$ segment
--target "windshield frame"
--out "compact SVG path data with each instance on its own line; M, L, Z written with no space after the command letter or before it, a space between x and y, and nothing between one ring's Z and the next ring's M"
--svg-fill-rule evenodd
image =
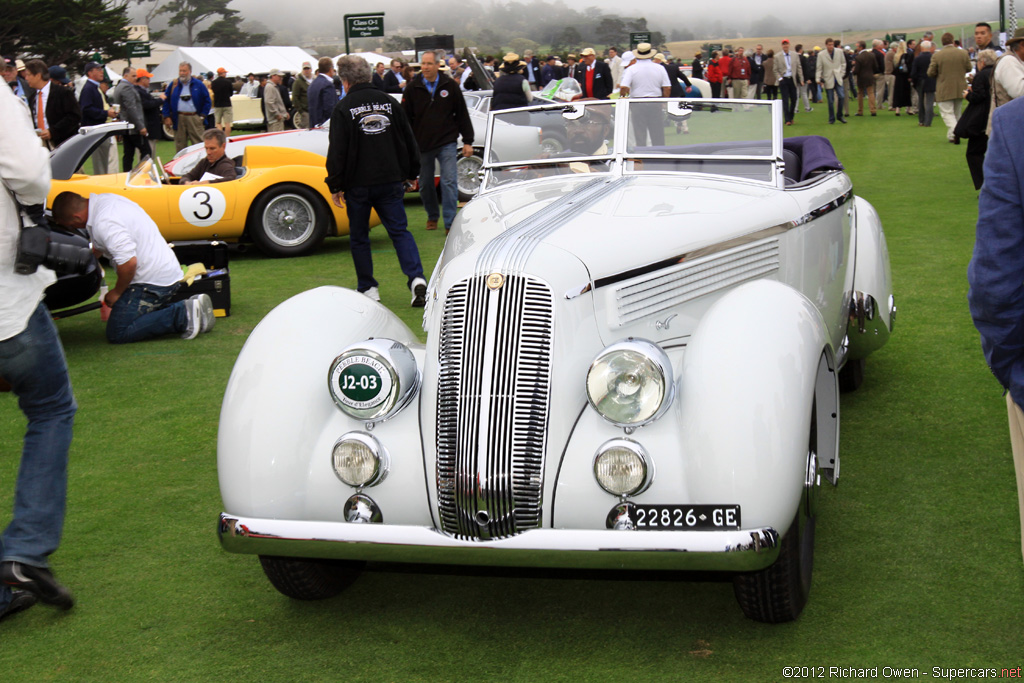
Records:
M508 179L499 180L497 176L501 171L521 167L554 167L577 162L586 163L591 162L607 164L607 169L598 172L613 175L684 175L719 178L784 188L783 113L780 101L707 99L703 98L621 98L616 100L593 100L516 108L489 112L483 168L484 178L479 189L482 194L499 186L508 187ZM761 107L770 109L771 150L769 154L654 153L641 150L627 150L631 107L649 105L661 102L664 106L688 109L694 112L733 111L739 108ZM494 118L516 112L542 112L563 110L579 106L615 106L613 146L607 154L556 158L519 159L512 161L493 160L491 152L495 134L500 128ZM768 172L765 179L703 171L683 170L652 170L634 162L645 160L658 161L678 160L736 162L749 162L766 165ZM723 140L723 144L738 142Z

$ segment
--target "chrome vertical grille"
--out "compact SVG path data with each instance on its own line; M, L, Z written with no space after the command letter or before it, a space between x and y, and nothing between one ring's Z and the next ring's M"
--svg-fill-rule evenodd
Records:
M452 286L446 299L440 334L437 418L437 480L439 515L443 532L467 540L504 538L541 525L543 468L547 432L553 316L552 294L546 283L520 276L508 276L500 288L488 289L485 276L477 276Z

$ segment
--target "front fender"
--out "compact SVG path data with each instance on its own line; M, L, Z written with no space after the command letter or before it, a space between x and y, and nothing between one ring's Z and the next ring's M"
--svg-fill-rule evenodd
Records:
M330 364L347 345L372 336L392 338L409 346L422 358L421 345L405 324L386 308L355 291L336 287L321 287L292 297L271 311L252 332L233 367L222 406L218 436L218 472L224 509L235 514L295 519L312 514L324 519L326 511L314 509L324 498L313 494L318 487L333 486L343 494L345 490L330 471L330 449L338 435L363 426L340 412L329 395L327 380ZM344 495L330 514L340 517ZM415 410L406 410L408 414L415 422Z
M787 530L794 517L806 479L811 408L820 374L826 375L820 386L835 386L835 375L821 358L832 359L826 324L815 306L797 290L775 281L762 280L740 285L713 304L702 318L685 348L668 349L675 373L676 396L671 410L659 420L628 435L605 422L588 405L580 416L560 467L553 519L555 528L603 528L606 514L618 501L597 486L592 470L596 449L610 438L630 438L642 444L653 462L655 476L650 488L632 499L638 503L677 504L740 504L744 530L765 526ZM834 426L830 435L835 442L838 412L834 390L819 398Z
M832 354L827 327L817 308L803 294L780 282L762 280L739 286L711 307L695 333L684 357L681 382L680 421L685 452L700 458L700 466L692 469L696 485L720 502L727 502L729 494L757 504L743 510L743 526L768 523L779 529L787 529L794 517L806 477L811 411L820 372L826 374L832 390L818 399L833 404L824 406L829 417L838 420L834 375L821 361Z

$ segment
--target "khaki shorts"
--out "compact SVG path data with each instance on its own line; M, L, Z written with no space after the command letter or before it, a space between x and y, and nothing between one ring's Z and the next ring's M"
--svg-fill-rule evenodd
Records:
M215 107L214 110L215 124L231 125L233 122L233 112L232 107Z

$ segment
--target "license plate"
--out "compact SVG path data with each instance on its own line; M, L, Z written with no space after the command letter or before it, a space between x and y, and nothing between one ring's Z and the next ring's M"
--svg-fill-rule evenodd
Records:
M631 516L633 520L636 530L735 530L741 527L740 505L658 505L634 504Z

